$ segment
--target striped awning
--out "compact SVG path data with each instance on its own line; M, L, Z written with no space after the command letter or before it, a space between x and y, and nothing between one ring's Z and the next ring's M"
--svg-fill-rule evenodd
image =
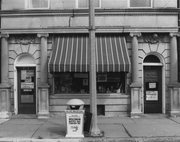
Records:
M88 46L88 35L63 35L61 36L55 37L53 43L52 47L53 49L48 65L49 72L87 72L89 71L90 55L90 50ZM125 37L123 37L116 35L98 35L100 36L96 36L96 56L97 72L118 72L122 71L125 72L129 72L130 70L130 61L127 48L126 43Z

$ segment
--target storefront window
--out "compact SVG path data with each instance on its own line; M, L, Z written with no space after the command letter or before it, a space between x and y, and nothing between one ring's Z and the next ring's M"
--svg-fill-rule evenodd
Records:
M119 73L98 73L97 76L97 92L100 93L125 93L125 77L126 79L125 75L126 76L125 72L121 72Z
M84 94L89 93L89 74L87 73L55 73L54 76L54 93L57 94L63 94L67 93L72 94L79 94L77 93ZM125 93L126 72L121 72L113 73L109 72L111 73L97 73L97 93Z
M88 73L55 73L54 80L54 92L55 94L64 93L89 93Z

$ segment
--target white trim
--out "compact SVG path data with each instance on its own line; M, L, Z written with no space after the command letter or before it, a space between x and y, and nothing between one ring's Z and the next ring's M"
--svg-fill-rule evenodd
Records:
M143 66L163 66L163 64L161 63L143 63Z
M37 113L37 109L38 111L37 106L38 108L37 101L38 100L37 97L38 96L37 93L38 93L37 90L37 68L36 64L21 64L23 65L18 64L18 59L22 56L24 56L24 54L22 54L16 58L14 64L14 112L16 116L18 113L18 88L17 81L18 83L17 74L18 74L17 71L17 67L35 67L36 79L36 85L35 83L36 89L36 115ZM28 53L27 55L29 55Z
M48 7L42 7L36 8L30 7L31 3L30 5L31 0L26 0L25 3L25 8L28 9L32 10L33 9L49 9L50 7L50 0L48 0Z
M128 4L128 8L153 8L153 0L151 0L151 6L149 7L132 7L130 6L130 2L131 0L126 1L128 2L127 6Z

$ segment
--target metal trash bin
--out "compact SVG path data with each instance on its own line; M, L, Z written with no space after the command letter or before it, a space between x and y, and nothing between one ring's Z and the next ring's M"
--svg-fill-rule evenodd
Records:
M65 110L66 122L66 126L67 130L66 133L66 137L84 137L83 129L84 125L84 102L82 100L78 99L72 99L67 102L67 110Z

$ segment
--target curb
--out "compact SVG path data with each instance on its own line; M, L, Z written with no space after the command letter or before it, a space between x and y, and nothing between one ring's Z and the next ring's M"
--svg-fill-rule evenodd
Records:
M0 142L180 142L180 137L147 137L149 138L145 137L143 139L143 137L141 138L69 138L53 139L41 139L25 138L0 138Z

